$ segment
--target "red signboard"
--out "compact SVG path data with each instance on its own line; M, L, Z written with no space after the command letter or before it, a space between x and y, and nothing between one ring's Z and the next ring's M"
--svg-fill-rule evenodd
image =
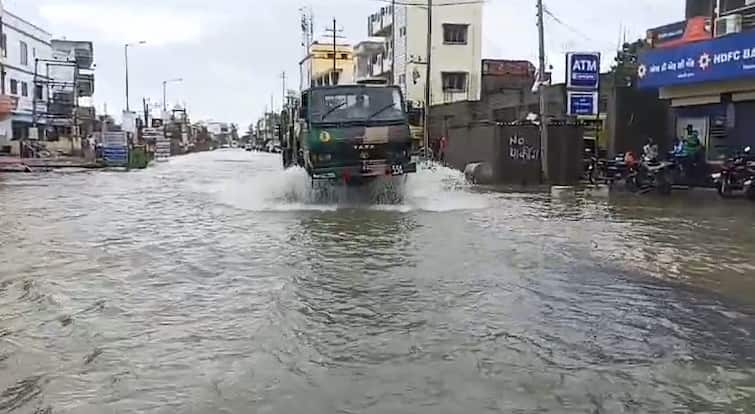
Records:
M648 30L647 35L647 40L651 47L660 48L673 47L688 43L712 39L712 27L710 17L704 16L698 16L685 21L678 22Z
M482 73L483 75L506 76L512 76L529 78L534 77L535 71L534 65L530 61L516 60L483 60Z

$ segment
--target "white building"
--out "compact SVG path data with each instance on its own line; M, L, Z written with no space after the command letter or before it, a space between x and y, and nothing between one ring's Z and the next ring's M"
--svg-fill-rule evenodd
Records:
M482 34L482 3L453 4L433 5L431 99L433 105L464 100L476 100L480 99ZM427 35L427 9L418 5L396 5L395 12L390 6L382 7L381 11L369 17L369 36L386 36L386 46L382 60L383 72L395 71L392 76L394 83L401 86L407 99L417 103L423 103L425 99L425 91ZM391 62L395 52L395 62Z
M13 114L10 119L0 122L0 141L7 143L10 139L29 138L29 129L32 125L35 117L40 126L44 124L44 115L47 106L45 101L47 94L43 87L34 87L36 65L39 77L45 78L46 70L44 66L35 64L37 59L46 60L51 58L52 51L51 44L51 34L39 27L5 10L2 14L2 20L0 42L2 61L2 78L0 82L1 93L10 96L15 102ZM34 108L35 94L37 102L35 112Z

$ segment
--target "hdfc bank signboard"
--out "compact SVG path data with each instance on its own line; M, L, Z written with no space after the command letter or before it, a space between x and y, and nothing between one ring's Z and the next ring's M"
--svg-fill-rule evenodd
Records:
M738 34L734 34L712 40L693 43L670 49L653 49L640 54L638 71L639 87L644 88L654 88L703 82L729 80L755 77L755 32L750 31Z

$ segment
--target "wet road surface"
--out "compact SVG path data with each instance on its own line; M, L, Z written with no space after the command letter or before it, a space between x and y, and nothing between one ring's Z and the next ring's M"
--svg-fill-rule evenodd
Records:
M669 200L630 196L607 197L584 194L569 198L534 192L491 192L467 187L456 172L440 168L423 171L407 180L401 204L369 203L342 192L314 194L301 171L281 171L276 156L235 151L219 151L176 158L149 170L128 173L102 172L1 176L0 184L0 413L213 413L534 413L754 412L755 385L755 207L747 203L679 195Z

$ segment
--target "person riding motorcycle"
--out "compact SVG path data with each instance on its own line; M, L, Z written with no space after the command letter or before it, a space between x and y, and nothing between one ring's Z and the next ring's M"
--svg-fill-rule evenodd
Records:
M659 149L657 145L652 137L648 137L648 139L643 149L643 156L644 160L651 162L657 161L659 154Z

